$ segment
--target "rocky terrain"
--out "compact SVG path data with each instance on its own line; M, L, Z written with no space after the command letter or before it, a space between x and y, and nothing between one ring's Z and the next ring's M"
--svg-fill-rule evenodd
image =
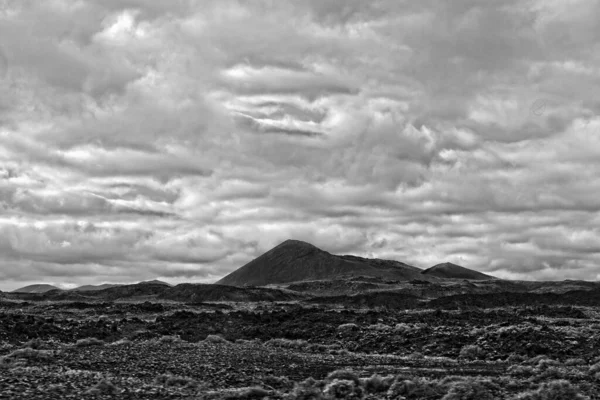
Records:
M152 399L356 399L527 400L600 398L600 283L579 281L533 282L500 280L453 264L441 264L425 271L396 261L367 259L353 256L334 256L304 242L287 241L221 280L239 285L185 283L174 286L158 281L116 285L89 285L79 290L28 290L0 294L0 399L70 399L93 398Z
M600 378L600 315L597 306L526 306L464 310L444 310L427 308L381 307L347 303L343 306L295 301L219 302L116 302L28 301L2 299L0 306L0 397L14 399L91 398L95 397L141 399L156 398L241 398L304 399L308 398L433 399L527 399L598 398ZM531 397L545 391L561 392L560 397Z

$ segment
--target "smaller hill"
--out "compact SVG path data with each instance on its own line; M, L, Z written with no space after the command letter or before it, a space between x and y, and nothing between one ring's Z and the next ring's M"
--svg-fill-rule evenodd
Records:
M92 285L84 285L70 290L75 291L88 291L101 290L118 286L122 286L119 284L110 284L106 283L108 284Z
M51 290L61 290L57 287L52 285L46 284L33 284L35 285L30 285L11 291L14 293L43 293L47 292Z
M456 279L479 280L484 280L497 279L495 277L448 262L444 263L438 264L421 272L421 274L446 279Z
M281 301L292 301L308 297L298 293L278 289L260 288L254 287L244 288L225 285L211 284L180 284L163 292L158 298L191 303L228 301L239 302Z
M136 283L139 284L160 284L165 285L169 287L170 287L174 286L166 282L158 280L154 279L156 280L143 281Z

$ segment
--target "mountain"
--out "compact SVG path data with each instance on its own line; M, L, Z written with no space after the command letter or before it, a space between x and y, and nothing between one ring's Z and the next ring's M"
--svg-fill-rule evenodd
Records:
M52 290L61 290L57 287L52 285L46 284L33 284L35 285L31 285L20 288L13 291L13 293L43 293Z
M261 286L280 283L286 283L309 280L330 279L353 276L363 276L378 277L395 280L404 281L415 279L423 279L421 269L396 261L388 260L370 259L347 255L333 255L308 243L296 240L287 240L282 243L219 280L216 284L236 286ZM431 280L438 279L434 277L427 277Z
M101 290L113 287L120 286L120 284L110 284L106 283L108 284L94 285L84 285L70 290L77 291L88 291Z
M451 263L447 262L445 263L438 264L421 272L423 275L432 276L445 279L457 279L480 280L498 279L495 277Z

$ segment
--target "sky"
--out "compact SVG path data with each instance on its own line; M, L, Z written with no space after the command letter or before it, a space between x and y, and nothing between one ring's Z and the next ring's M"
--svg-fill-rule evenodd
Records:
M423 268L442 262L452 262L503 278L535 280L600 279L600 4L597 0L412 1L404 0L201 1L83 0L1 0L0 5L0 291L34 283L50 283L66 287L107 282L130 282L156 278L171 282L213 282L285 240L304 240L332 253L394 259Z

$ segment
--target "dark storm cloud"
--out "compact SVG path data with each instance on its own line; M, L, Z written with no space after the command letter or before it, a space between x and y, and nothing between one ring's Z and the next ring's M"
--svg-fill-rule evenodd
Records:
M2 289L49 279L68 284L129 281L166 277L175 282L184 280L213 281L288 238L303 239L332 252L396 259L425 268L444 260L515 279L597 279L600 169L599 67L600 5L595 0L481 2L473 0L434 2L334 0L294 2L182 1L160 2L106 0L72 3L58 0L46 2L8 1L0 16L0 251Z

